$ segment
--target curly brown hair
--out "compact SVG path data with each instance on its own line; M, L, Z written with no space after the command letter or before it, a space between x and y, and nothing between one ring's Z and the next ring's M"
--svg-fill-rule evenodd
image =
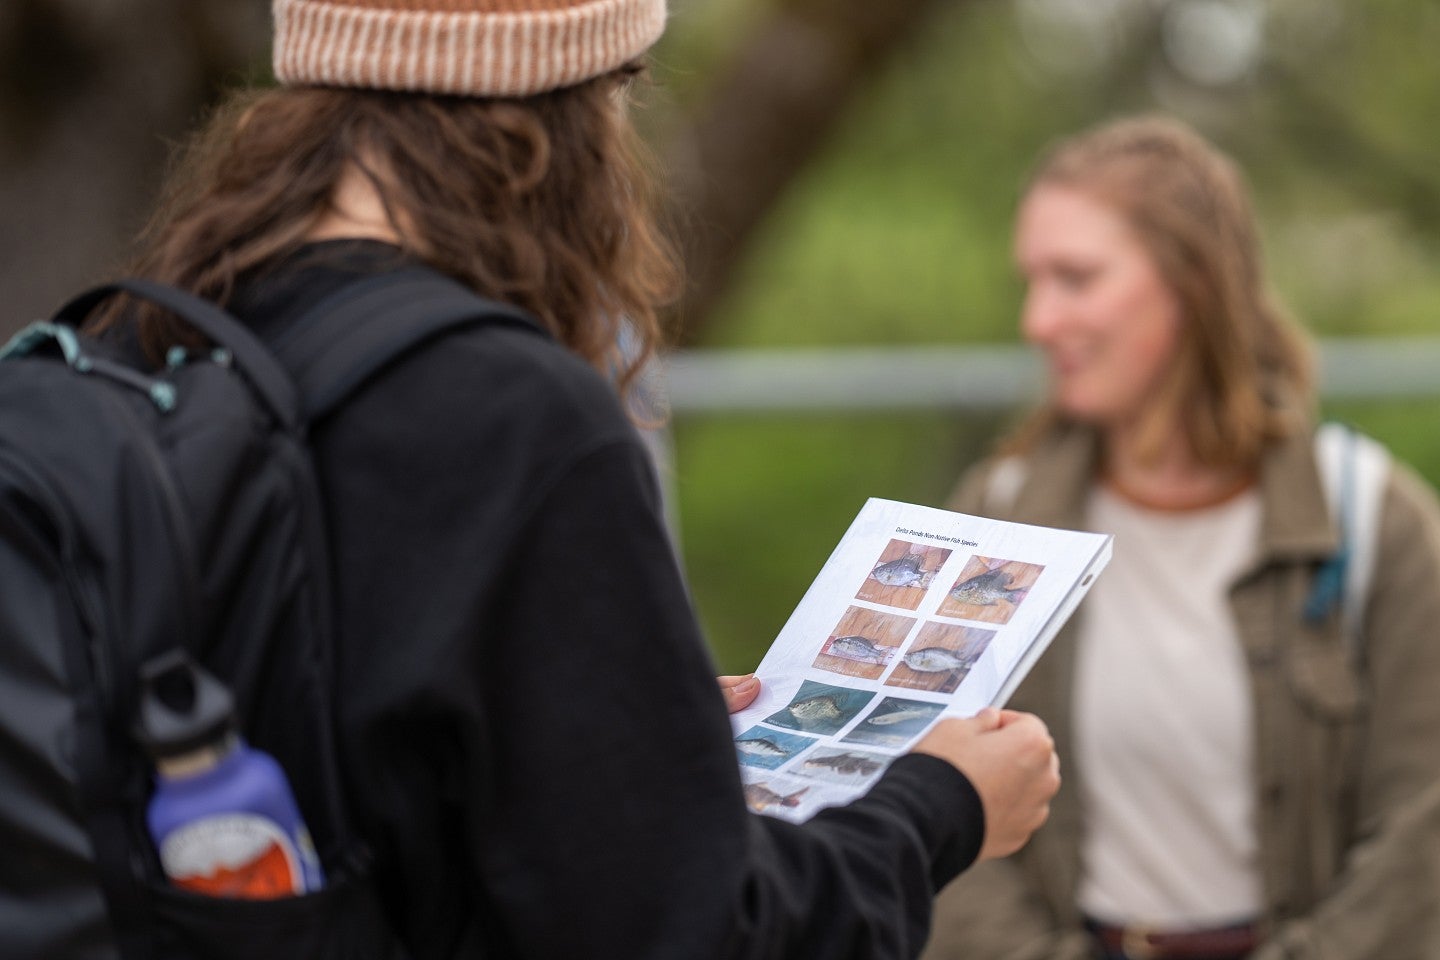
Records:
M405 250L482 294L528 310L567 347L627 388L659 342L658 310L678 292L679 269L672 245L658 224L658 180L624 109L634 65L578 85L521 99L473 98L320 87L241 91L225 101L180 155L127 272L181 287L225 304L241 278L296 250L331 207L341 177L357 168L371 181ZM139 343L152 360L195 336L163 313L141 309L136 320ZM121 313L116 309L96 319L100 330L116 324ZM621 356L618 343L623 326L635 335Z

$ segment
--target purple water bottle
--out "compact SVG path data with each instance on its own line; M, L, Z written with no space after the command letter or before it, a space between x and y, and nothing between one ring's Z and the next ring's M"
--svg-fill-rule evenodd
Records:
M138 737L157 765L156 787L147 811L147 823L165 873L173 884L197 893L219 897L265 899L297 895L321 889L324 881L319 861L283 770L272 756L247 745L236 731L232 697L224 685L180 650L149 661L141 671L142 685Z

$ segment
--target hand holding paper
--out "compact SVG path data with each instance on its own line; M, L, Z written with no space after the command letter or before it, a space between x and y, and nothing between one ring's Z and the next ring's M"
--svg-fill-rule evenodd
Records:
M727 709L732 714L750 705L759 694L761 685L758 679L752 674L740 676L718 676L717 680L725 700Z
M799 822L863 793L896 756L912 748L943 757L970 773L955 757L964 755L995 828L983 854L997 856L1014 849L1042 819L1059 780L1051 744L1039 719L1007 710L979 715L984 708L1002 706L1078 604L1110 557L1110 536L1010 523L874 498L861 510L755 672L761 684L750 706L738 709L741 686L731 685L732 722L741 772L753 810ZM1017 767L997 769L1002 753ZM943 718L973 718L958 726Z
M1044 723L1030 714L986 708L970 719L949 718L941 720L915 745L914 752L929 754L949 762L965 773L980 796L986 817L985 840L980 853L981 860L1005 857L1019 849L1048 817L1049 803L1060 787L1059 759Z

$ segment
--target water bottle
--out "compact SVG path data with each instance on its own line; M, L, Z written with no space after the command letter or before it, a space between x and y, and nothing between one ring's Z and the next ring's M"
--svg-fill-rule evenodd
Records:
M180 650L152 660L143 667L138 738L156 764L156 788L147 808L147 824L166 876L174 885L205 896L264 899L299 895L320 889L324 882L321 866L283 769L272 756L249 746L237 733L232 698L227 688Z

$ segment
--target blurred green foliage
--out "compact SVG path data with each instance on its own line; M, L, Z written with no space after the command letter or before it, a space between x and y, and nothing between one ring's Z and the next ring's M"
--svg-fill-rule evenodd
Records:
M946 5L868 90L822 158L774 211L713 325L709 347L1013 341L1020 290L1009 261L1010 218L1025 172L1045 142L1120 113L1159 109L1186 118L1238 159L1251 179L1276 289L1318 335L1434 334L1440 310L1440 172L1440 129L1430 122L1440 78L1440 6L1428 0L1372 0L1365 5L1313 0L1016 0ZM940 504L963 466L979 456L1012 418L932 414L817 417L779 414L741 417L691 416L674 423L682 543L695 599L721 668L731 672L753 667L867 496ZM662 78L682 102L700 95L705 77L766 10L763 0L677 0L670 34L660 52ZM1435 482L1440 480L1440 399L1327 406L1325 412L1366 428Z

